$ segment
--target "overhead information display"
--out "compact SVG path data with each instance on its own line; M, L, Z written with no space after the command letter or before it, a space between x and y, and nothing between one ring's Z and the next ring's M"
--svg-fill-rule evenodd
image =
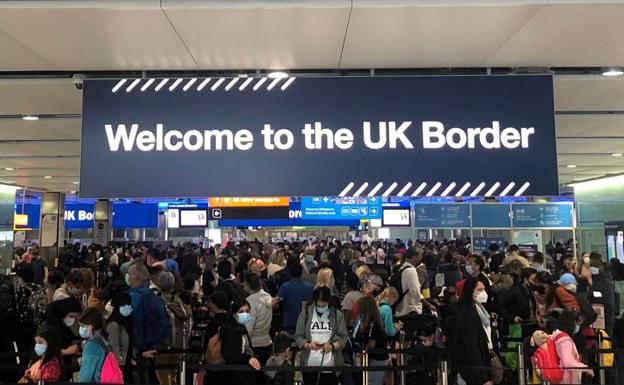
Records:
M470 212L469 205L463 204L414 204L415 216L415 226L418 228L470 228Z
M512 224L514 228L529 228L533 229L544 228L571 228L574 226L573 215L573 205L569 203L550 203L548 204L512 204L513 223Z
M558 186L552 76L349 77L274 78L88 79L84 81L81 149L80 196L96 198L279 196L469 196L558 195Z

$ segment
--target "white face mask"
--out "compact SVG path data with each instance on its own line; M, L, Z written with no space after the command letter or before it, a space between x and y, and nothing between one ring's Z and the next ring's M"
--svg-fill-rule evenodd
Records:
M475 300L479 303L486 303L488 300L488 295L486 291L481 291L475 298Z
M577 285L573 284L568 284L570 285L566 285L565 288L570 291L574 293L576 293L577 289Z
M590 264L590 259L589 257L585 257L583 260L584 263L588 265Z

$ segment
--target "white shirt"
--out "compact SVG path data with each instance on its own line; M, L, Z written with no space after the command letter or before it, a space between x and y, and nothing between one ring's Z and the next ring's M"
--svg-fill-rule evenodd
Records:
M311 342L321 344L329 342L332 336L332 327L330 327L329 318L330 311L320 316L319 316L315 309L313 309L313 315L310 328ZM308 359L307 366L334 366L334 361L333 352L323 354L323 349L311 350ZM337 327L334 324L333 327Z
M401 277L401 285L404 292L406 292L402 300L399 304L397 310L397 316L403 316L415 311L418 314L422 314L422 307L421 300L422 296L420 290L421 286L419 280L416 268L408 262L405 262L400 269L402 270Z

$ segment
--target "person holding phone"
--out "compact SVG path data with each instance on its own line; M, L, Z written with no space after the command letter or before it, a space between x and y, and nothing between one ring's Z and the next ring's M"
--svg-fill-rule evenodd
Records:
M332 298L331 291L327 286L320 286L313 290L312 300L305 307L298 317L295 336L297 344L301 350L301 364L305 366L318 366L327 367L328 371L316 372L303 372L303 379L304 385L337 385L340 368L345 363L341 351L347 343L348 335L343 313L331 306L330 302Z

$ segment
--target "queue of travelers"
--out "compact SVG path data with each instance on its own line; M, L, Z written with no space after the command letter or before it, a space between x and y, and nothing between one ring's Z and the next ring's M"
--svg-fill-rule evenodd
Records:
M451 384L490 385L517 381L518 357L511 348L523 343L531 380L570 384L593 383L599 362L613 364L614 358L607 353L596 354L598 333L615 348L624 331L621 321L624 281L624 266L616 259L609 261L596 252L573 257L571 243L546 245L545 253L526 254L516 245L491 244L487 251L472 251L470 239L420 242L386 241L342 241L317 238L283 242L241 241L210 246L188 243L173 245L126 244L105 247L69 245L57 261L44 261L36 246L15 250L13 274L0 276L0 353L31 352L24 371L9 354L0 359L1 381L26 383L67 381L97 383L154 384L176 384L181 381L179 363L185 350L196 350L195 362L208 365L197 378L205 384L362 384L362 373L344 369L349 366L385 367L367 373L368 385L398 384L397 353L388 350L399 348L404 354L403 365L422 364L406 374L407 384L437 384L439 360L450 361L448 377ZM607 370L607 378L617 382L617 370ZM229 370L227 365L244 365L248 370ZM319 368L295 371L294 366Z

